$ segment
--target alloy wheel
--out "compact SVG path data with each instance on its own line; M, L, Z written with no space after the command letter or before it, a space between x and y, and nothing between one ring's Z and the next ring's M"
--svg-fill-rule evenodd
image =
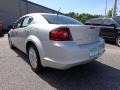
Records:
M32 67L32 68L36 69L37 67L37 56L35 51L34 48L30 47L29 52L29 57L30 63Z
M117 40L116 42L119 47L120 47L120 35L119 37L118 35Z

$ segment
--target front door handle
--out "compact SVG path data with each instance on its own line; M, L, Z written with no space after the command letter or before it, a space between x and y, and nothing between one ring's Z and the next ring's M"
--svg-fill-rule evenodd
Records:
M26 35L29 35L29 31L25 30Z

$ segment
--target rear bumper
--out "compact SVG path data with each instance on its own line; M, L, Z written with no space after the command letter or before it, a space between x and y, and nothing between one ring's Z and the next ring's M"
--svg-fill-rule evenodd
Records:
M65 70L75 66L81 65L82 64L86 64L95 60L97 58L93 59L90 59L82 61L81 62L79 58L78 61L79 62L66 63L56 62L48 60L50 59L45 58L44 65L44 67L48 67L57 69L61 70Z
M85 45L76 45L75 43L71 42L64 43L64 46L59 43L55 44L52 45L54 46L48 45L51 47L44 53L46 53L46 57L42 59L42 61L41 62L44 67L49 67L59 69L67 69L72 67L75 66L82 64L85 64L94 60L101 56L105 51L105 44L103 39L101 38L99 38L99 40L97 42ZM92 48L97 48L98 52L99 53L93 56L90 56L90 49ZM54 48L56 49L53 49Z

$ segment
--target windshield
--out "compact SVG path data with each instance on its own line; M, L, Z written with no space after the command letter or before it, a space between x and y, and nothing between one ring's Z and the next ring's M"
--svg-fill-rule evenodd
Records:
M114 18L113 18L120 26L120 17L116 17Z
M48 22L50 24L70 24L81 25L82 23L72 18L66 16L60 15L56 16L58 15L42 15Z

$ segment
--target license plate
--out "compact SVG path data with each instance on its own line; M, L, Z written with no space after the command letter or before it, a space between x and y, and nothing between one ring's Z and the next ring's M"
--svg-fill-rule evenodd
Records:
M98 49L96 48L91 48L90 51L90 57L94 57L94 56L98 55Z

